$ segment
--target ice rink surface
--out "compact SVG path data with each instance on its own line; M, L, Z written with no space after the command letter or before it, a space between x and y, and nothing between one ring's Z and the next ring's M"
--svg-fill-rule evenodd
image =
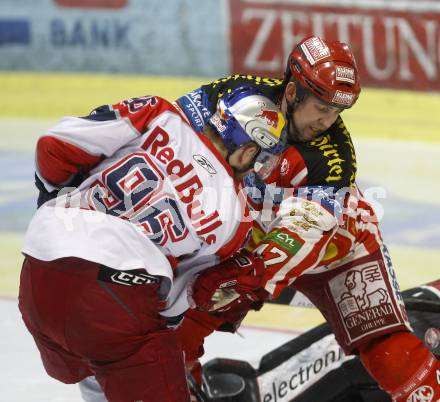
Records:
M75 402L82 401L77 385L66 385L56 381L47 376L39 358L39 354L31 337L21 320L16 298L7 299L3 297L0 301L0 323L1 339L5 341L0 349L0 402ZM268 329L245 326L240 329L239 334L215 333L206 342L206 352L202 363L216 357L231 357L235 359L248 361L256 367L261 356L296 336L296 332L292 331Z

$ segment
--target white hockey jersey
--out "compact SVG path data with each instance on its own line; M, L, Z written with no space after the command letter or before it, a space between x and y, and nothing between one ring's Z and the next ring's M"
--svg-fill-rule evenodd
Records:
M39 139L36 154L37 174L48 190L65 186L80 173L86 177L75 191L69 192L64 188L57 197L41 206L30 223L24 242L23 253L45 261L72 256L95 262L120 270L144 268L151 274L168 278L168 291L176 277L186 270L197 270L212 265L235 252L244 245L252 224L248 216L246 202L239 183L234 180L233 171L207 138L193 130L186 121L170 103L158 97L141 97L127 100L115 105L100 107L85 118L66 117Z

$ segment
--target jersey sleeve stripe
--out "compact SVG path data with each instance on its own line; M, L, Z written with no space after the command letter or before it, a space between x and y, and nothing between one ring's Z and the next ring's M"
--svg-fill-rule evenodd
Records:
M304 167L302 170L291 179L290 183L292 186L293 187L297 187L301 185L302 185L304 180L307 176L308 170L307 172L307 167Z

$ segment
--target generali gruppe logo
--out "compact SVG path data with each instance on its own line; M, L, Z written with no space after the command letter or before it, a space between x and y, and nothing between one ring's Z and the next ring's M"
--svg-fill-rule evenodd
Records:
M53 0L56 4L62 7L77 8L106 8L113 9L122 8L127 5L128 0Z
M331 280L329 285L341 317L342 318L344 327L351 341L355 340L382 329L392 327L399 324L392 301L392 297L388 292L381 267L375 262L371 262L351 269L337 276Z

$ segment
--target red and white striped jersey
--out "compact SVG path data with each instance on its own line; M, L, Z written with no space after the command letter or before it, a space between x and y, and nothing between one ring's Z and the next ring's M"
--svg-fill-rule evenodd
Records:
M276 217L268 228L266 235L255 250L265 259L266 271L266 281L265 288L275 299L279 296L283 288L293 284L298 277L305 274L317 274L325 272L372 253L381 248L382 241L378 226L378 220L372 208L364 198L357 187L353 187L347 194L343 208L337 213L338 204L330 203L324 192L317 190L311 199L297 195L286 198L282 201Z
M283 153L280 159L279 167L272 172L271 176L267 178L266 182L281 188L296 188L307 185L310 174L305 162L304 155L301 151L294 146L289 146Z
M174 278L177 266L192 267L212 259L212 265L243 247L252 223L243 219L247 209L245 197L241 196L240 185L234 179L233 171L210 141L200 133L196 133L174 107L164 99L149 96L127 100L115 105L100 107L84 118L65 117L38 140L36 156L37 174L48 190L63 188L81 173L85 178L74 192L67 193L64 188L56 199L46 202L37 212L29 226L23 249L24 253L45 261L69 256L73 256L96 262L120 270L144 268L151 274Z

